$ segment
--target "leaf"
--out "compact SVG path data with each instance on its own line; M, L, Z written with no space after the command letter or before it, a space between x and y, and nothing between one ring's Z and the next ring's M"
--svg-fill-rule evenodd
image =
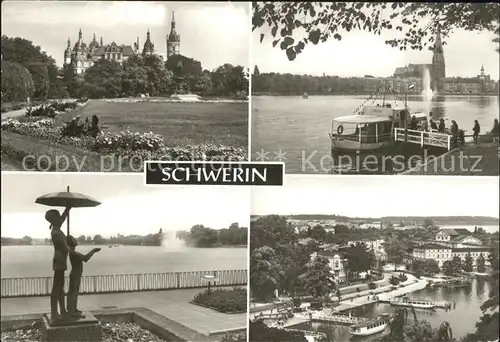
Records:
M321 33L322 32L318 29L312 30L314 31L309 32L309 36L308 36L310 41L315 45L317 45L319 41Z
M392 6L391 6L394 11L397 7L398 6L396 2L392 3Z
M261 44L265 36L263 33L261 33L260 38L260 42Z
M296 53L293 48L288 48L286 51L287 56L289 60L289 61L293 61L296 57Z
M302 22L298 20L294 20L296 21L294 22L296 27L298 28L302 26Z
M278 27L276 26L274 26L271 31L272 36L275 37L276 37Z
M290 46L294 44L294 38L290 37L285 37L283 41L286 45L285 49Z
M315 17L316 16L316 12L313 6L315 5L311 5L310 11L310 15L311 17Z
M334 39L336 39L340 41L342 38L340 34L336 33L334 36Z
M273 48L276 47L276 46L279 42L281 39L282 38L275 40L274 40L272 44Z

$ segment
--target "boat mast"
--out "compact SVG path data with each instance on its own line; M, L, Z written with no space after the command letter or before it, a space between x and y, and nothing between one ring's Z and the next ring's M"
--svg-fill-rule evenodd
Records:
M387 82L388 81L384 80L384 85L383 100L382 107L385 107L385 98L387 87Z

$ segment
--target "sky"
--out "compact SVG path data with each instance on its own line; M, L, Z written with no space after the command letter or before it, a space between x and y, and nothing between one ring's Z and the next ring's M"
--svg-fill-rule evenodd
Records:
M252 191L252 215L265 215L276 214L280 215L303 214L333 214L354 217L366 217L377 218L387 216L480 216L499 217L499 178L495 177L391 176L309 176L287 176L283 187L255 187Z
M1 236L19 238L27 235L36 238L50 238L49 224L43 216L50 207L34 203L37 197L50 193L65 191L68 184L71 191L84 194L100 201L102 205L92 208L73 208L70 214L70 233L75 236L100 234L105 237L115 236L119 233L124 235L157 233L160 228L166 231L189 230L194 224L202 224L213 229L228 228L234 221L243 227L249 227L250 188L238 186L144 186L143 174L113 174L29 173L25 172L15 173L2 173Z
M330 76L351 77L362 77L367 74L377 77L387 77L392 76L396 67L401 67L410 64L432 63L432 52L425 49L421 51L402 51L385 44L386 40L403 37L404 33L395 30L384 32L379 36L369 32L362 31L340 32L342 36L341 41L331 39L324 43L312 44L307 45L294 61L290 62L284 51L280 49L279 43L274 49L271 44L273 40L269 27L264 26L260 29L256 29L252 35L252 64L257 65L261 73L272 72L280 73L307 74L318 76L325 74ZM446 41L444 52L447 77L475 77L480 74L481 65L484 65L485 73L490 75L492 79L499 80L499 53L494 50L499 45L492 42L494 34L490 32L473 32L461 30L455 30ZM260 33L266 34L264 40L260 43ZM302 38L300 32L294 38Z
M64 52L69 36L72 46L77 42L79 29L82 29L84 43L90 43L95 32L98 42L102 35L104 44L108 44L114 41L118 44L133 45L138 36L142 52L148 28L157 53L165 57L166 53L166 36L170 31L171 13L175 10L176 30L181 37L180 54L202 62L202 66L206 69L212 70L225 63L249 67L250 16L248 3L202 3L119 1L2 1L2 33L10 37L20 37L30 40L54 58L60 67L64 61Z

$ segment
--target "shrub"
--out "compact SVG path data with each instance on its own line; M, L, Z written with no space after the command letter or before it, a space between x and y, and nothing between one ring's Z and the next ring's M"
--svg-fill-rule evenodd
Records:
M109 151L121 149L132 151L158 151L164 147L163 136L151 132L145 133L132 132L128 130L121 132L107 132L97 136L92 147L92 150L97 151Z
M230 290L226 289L216 289L209 292L206 290L197 294L193 299L193 303L208 307L220 312L227 313L246 312L247 308L247 290L244 288L234 288Z
M246 331L242 332L229 333L225 334L220 341L223 342L246 342L247 340L246 335Z
M26 116L36 117L40 117L39 116L52 118L56 116L58 114L55 109L51 106L42 105L41 107L35 108L31 107L27 109L26 114Z
M377 286L374 282L371 282L368 284L368 288L372 290L377 288Z
M399 277L399 281L401 282L405 282L408 278L404 273L400 273Z

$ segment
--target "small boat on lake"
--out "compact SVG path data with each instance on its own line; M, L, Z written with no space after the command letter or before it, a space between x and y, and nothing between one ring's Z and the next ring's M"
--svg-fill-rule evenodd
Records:
M305 92L302 97L304 98L302 99L308 99L308 95L307 92Z
M411 307L421 309L433 309L436 307L435 303L429 300L416 299L412 299L407 297L402 297L404 298L397 298L390 301L389 303L394 306L400 306Z
M384 331L389 325L391 321L391 315L385 314L373 319L367 321L353 325L349 329L349 333L356 336L367 336L375 334Z

